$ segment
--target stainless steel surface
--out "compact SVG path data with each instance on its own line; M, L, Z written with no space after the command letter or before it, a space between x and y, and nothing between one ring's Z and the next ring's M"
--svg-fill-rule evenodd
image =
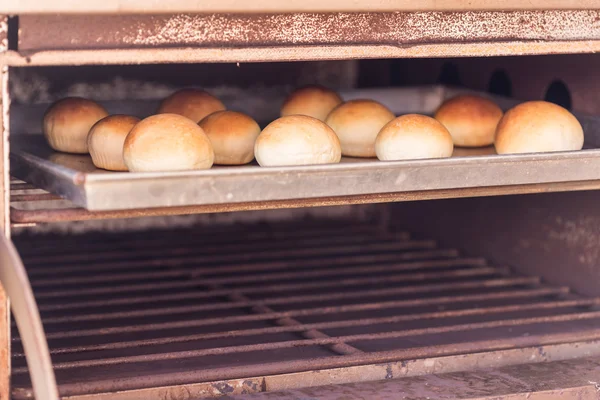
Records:
M46 340L36 303L23 265L13 245L4 235L0 235L0 281L10 300L15 320L19 329L20 339L24 348L33 386L33 392L37 400L58 400L58 394L56 383Z
M247 380L238 390L265 391L260 380L299 387L336 382L353 368L359 368L367 380L381 369L381 363L396 363L403 368L415 364L415 371L397 372L402 375L440 371L455 371L472 365L463 359L474 356L481 367L600 354L600 298L578 296L565 287L549 287L537 277L519 276L506 267L490 265L485 259L461 256L455 249L438 248L433 240L416 240L401 232L385 231L375 225L341 220L298 222L286 225L252 225L209 230L150 231L136 234L91 234L73 237L14 237L24 258L44 323L62 396L88 398L164 398L165 393L195 393L212 386L214 394L227 394L231 379ZM20 399L30 394L20 338L14 338L13 396ZM321 371L321 379L315 380L313 370ZM499 352L486 361L483 354Z
M583 186L594 180L600 179L600 149L586 149L582 151L517 155L490 155L493 149L456 149L454 157L448 159L383 162L373 159L359 159L345 158L340 164L332 165L262 168L255 164L241 167L214 167L210 170L161 173L115 173L95 169L89 156L68 155L53 152L39 135L29 136L16 134L13 139L11 156L12 172L16 177L61 196L91 211L127 210L145 208L229 204L238 204L269 201L296 201L300 200L386 194L407 194L420 191L448 191L492 187L578 182ZM369 97L381 101L398 114L417 111L428 113L435 109L445 97L458 92L438 87L409 89L367 90L345 93L345 98ZM589 146L597 143L599 131L595 117L581 117ZM506 106L512 102L502 98L501 105Z

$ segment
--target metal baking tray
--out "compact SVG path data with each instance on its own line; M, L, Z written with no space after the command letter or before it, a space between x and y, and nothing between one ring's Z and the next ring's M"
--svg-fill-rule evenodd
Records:
M71 155L54 152L47 146L41 134L32 134L34 128L25 124L26 132L13 132L11 143L11 175L47 190L91 211L123 210L160 207L185 206L344 197L374 194L405 193L425 191L448 191L487 187L503 187L510 194L510 186L549 184L600 180L600 126L598 117L577 115L584 128L587 146L580 151L515 155L497 155L492 147L477 149L456 149L452 158L442 159L384 162L373 159L344 158L340 164L326 165L263 168L255 164L232 167L214 167L208 170L155 173L110 172L94 168L89 156ZM443 100L465 91L439 86L356 90L341 93L344 99L369 98L382 102L397 114L416 112L431 114ZM138 115L149 114L156 104L152 102L135 105L125 102L105 103L110 112L124 112L135 109ZM17 118L37 123L45 107L30 108ZM496 101L505 109L516 103L514 100L494 97ZM276 117L276 109L270 111L272 118ZM268 111L261 114L261 118L270 115Z

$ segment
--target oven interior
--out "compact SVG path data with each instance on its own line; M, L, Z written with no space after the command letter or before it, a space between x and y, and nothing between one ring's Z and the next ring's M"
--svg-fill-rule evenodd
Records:
M12 239L24 263L39 308L61 397L74 399L195 398L243 394L380 380L600 356L599 219L596 204L600 198L594 190L553 193L550 187L541 188L534 194L481 197L468 191L459 199L415 200L390 203L216 213L177 216L150 216L123 219L121 213L99 217L28 183L15 179L11 181ZM15 68L11 80L11 141L20 141L19 132L35 132L39 113L49 102L67 95L81 95L103 102L124 101L149 105L179 87L198 86L229 99L236 107L273 118L284 95L299 84L318 83L340 90L438 85L476 90L518 100L543 99L592 115L600 113L600 97L594 87L600 59L594 55L560 55L550 56L269 63ZM14 320L12 324L12 396L16 399L33 397L24 349Z

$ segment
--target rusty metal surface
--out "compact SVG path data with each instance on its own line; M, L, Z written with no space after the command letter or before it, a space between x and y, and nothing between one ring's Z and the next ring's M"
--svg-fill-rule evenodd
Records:
M351 2L340 0L329 0L325 1L309 0L302 1L294 0L285 3L275 0L259 0L251 2L241 2L233 0L210 1L190 0L177 0L166 2L149 2L142 0L90 0L84 3L68 0L57 0L50 3L42 0L22 0L18 2L3 0L0 4L0 12L11 14L71 13L139 13L190 12L290 12L315 11L359 11L372 10L389 11L442 10L505 10L524 9L528 10L537 9L577 9L594 8L598 6L596 0L530 0L525 3L518 0L471 0L467 2L460 0L423 0L417 3L410 0L395 0L391 1L381 0L372 1L360 0Z
M233 48L165 48L158 52L153 49L119 49L44 51L29 55L24 55L10 50L0 56L0 61L6 65L22 67L36 66L157 64L178 63L232 63L278 61L304 61L402 58L463 57L479 57L548 54L564 54L595 53L600 51L600 40L590 40L558 41L520 41L432 44L418 44L410 46L367 45L295 46Z
M5 238L10 238L11 230L9 212L9 169L8 158L9 115L10 99L8 87L8 68L0 62L0 128L2 135L0 143L0 231ZM0 285L0 399L9 399L10 389L11 358L10 303L5 288ZM8 17L5 15L0 15L0 54L4 53L8 48Z
M218 381L139 390L67 397L71 400L126 400L154 398L195 399L265 392L272 392L329 385L343 385L352 383L380 381L384 380L420 376L435 373L442 373L487 368L496 368L516 364L550 362L580 357L588 357L597 354L594 350L599 342L580 343L576 348L571 345L555 345L504 351L477 353L460 356L449 356L380 364L375 364L287 374Z
M19 51L26 55L45 50L180 47L221 47L366 45L412 46L416 44L524 41L549 41L600 40L600 10L567 11L549 11L476 12L358 13L305 13L283 14L191 14L136 16L123 15L113 16L70 16L66 15L46 16L22 16L19 20Z
M319 221L311 225L295 224L292 233L283 228L252 225L237 232L232 227L215 232L148 232L128 235L81 236L70 240L50 238L14 238L24 258L41 312L62 396L108 396L119 390L121 398L156 398L167 393L177 396L207 391L214 381L242 378L220 386L226 392L270 390L287 385L310 386L312 382L333 383L349 377L349 368L362 368L364 379L371 379L382 371L403 376L439 368L445 363L430 358L449 357L444 370L468 368L474 364L511 363L595 354L600 336L600 299L573 295L567 288L547 286L537 277L518 276L506 268L489 265L484 259L462 257L453 249L436 248L433 241L411 239L406 233L381 231L368 224ZM20 339L14 338L13 396L21 398L29 393ZM81 261L68 248L84 250L89 257L85 271L79 268ZM314 370L333 370L317 380ZM165 253L155 252L158 239ZM533 350L540 358L530 358ZM395 366L380 367L391 361ZM475 359L468 356L484 352ZM547 355L546 349L559 352Z
M457 399L488 400L507 399L514 400L537 399L560 400L564 399L581 400L595 400L600 398L600 385L597 380L600 375L600 358L563 361L541 364L530 364L505 367L478 372L462 372L395 379L388 379L375 382L349 383L338 386L325 386L241 396L226 396L222 399L234 400L239 399L257 400L276 399L304 400L313 399L335 400L382 399L407 399L414 400L437 399Z
M484 252L499 263L511 265L521 265L521 270L530 274L543 274L550 282L570 285L580 292L592 295L600 294L598 287L595 283L599 278L598 264L600 257L597 244L600 236L597 209L600 191L513 197L452 200L433 203L405 203L394 208L394 220L402 221L402 225L417 232L431 234L430 226L435 223L436 237L448 246L460 246L466 250L477 249ZM467 221L464 229L458 231L452 228Z

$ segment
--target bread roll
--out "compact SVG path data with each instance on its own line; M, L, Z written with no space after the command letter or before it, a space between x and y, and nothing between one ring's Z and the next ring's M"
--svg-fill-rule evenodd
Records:
M70 97L58 101L49 107L43 118L43 133L48 143L54 150L71 153L82 154L88 153L87 136L92 126L99 120L107 116L108 112L100 105L93 101L82 98L74 97Z
M461 95L448 100L442 104L436 112L434 117L446 127L452 136L454 145L464 147L481 147L490 145L494 143L495 131L498 123L502 117L503 113L499 106L490 100L479 96L471 95Z
M370 100L353 100L342 104L335 108L327 117L326 122L335 132L339 138L341 145L343 155L355 157L375 157L375 140L380 130L396 116L393 113L380 103Z
M341 150L339 141L333 130L321 121L308 116L294 115L279 118L268 125L257 138L255 146L255 155L258 162L261 166L278 166L301 165L337 163L341 160Z
M438 158L451 157L453 150L453 143L451 135L445 127L436 120L428 116L413 114L408 114L396 118L385 125L379 133L376 139L375 146L377 157L381 160L398 160L417 159Z
M169 113L181 115L186 117L197 123L207 116L217 111L221 111L226 109L223 103L217 98L202 90L196 89L183 89L172 94L163 100L158 110L157 114Z
M213 165L214 155L210 141L202 129L195 123L189 119L175 114L159 114L147 118L136 124L125 139L123 154L124 161L129 170L133 172L158 171L169 171L207 169Z
M254 158L254 147L256 139L261 131L260 126L250 117L242 113L231 111L219 111L204 118L199 124L210 140L214 151L215 156L214 163L222 165L240 165L250 163Z
M128 134L134 126L141 120L137 117L125 115L112 115L102 119L92 126L87 138L89 151L93 162L96 167L108 170L119 171L127 171L127 167L124 162L123 157L123 150L125 139Z
M283 104L281 110L281 116L294 115L306 115L324 121L331 111L342 102L341 97L335 92L322 86L312 85L298 89L289 95Z
M497 154L544 152L580 150L584 145L584 134L581 124L569 111L558 105L543 101L530 101L518 105L507 112L498 125L495 142Z

